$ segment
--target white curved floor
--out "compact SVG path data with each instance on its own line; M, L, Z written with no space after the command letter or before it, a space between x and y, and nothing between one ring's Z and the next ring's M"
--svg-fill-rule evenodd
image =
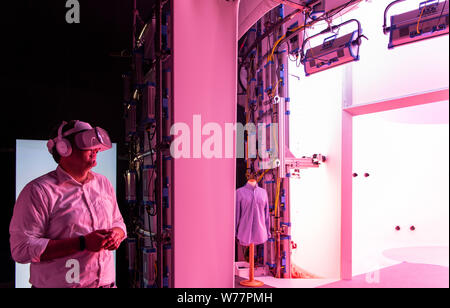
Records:
M423 246L421 247L410 247L396 248L390 249L383 251L383 256L390 259L398 261L403 261L413 263L417 263L439 265L449 267L449 247L441 246Z

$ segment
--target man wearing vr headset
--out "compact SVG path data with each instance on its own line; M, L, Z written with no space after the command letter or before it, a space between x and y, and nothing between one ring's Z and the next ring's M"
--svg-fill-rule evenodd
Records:
M77 121L64 122L59 126L57 136L53 135L46 145L58 165L57 169L28 183L20 194L16 202L10 226L10 237L11 251L14 261L21 263L30 263L30 282L35 288L56 287L115 287L114 261L112 251L117 249L126 236L126 228L118 207L113 187L105 176L89 171L97 165L96 158L97 152L107 150L112 147L110 139L106 131L98 127L93 128L89 123Z

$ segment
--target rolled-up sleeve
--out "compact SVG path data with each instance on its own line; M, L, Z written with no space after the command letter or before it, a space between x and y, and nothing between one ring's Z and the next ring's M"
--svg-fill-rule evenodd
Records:
M11 220L9 231L10 231L10 243L11 253L14 260L19 263L23 263L40 262L40 258L47 246L49 239L44 238L48 217L48 200L45 193L39 185L35 183L28 183L19 195L14 207L13 216Z

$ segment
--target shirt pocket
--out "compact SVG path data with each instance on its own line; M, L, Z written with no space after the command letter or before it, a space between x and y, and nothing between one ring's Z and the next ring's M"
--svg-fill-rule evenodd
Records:
M108 229L112 227L113 219L113 214L112 216L114 203L113 202L109 197L105 196L101 196L95 201L96 210L99 222L99 228L106 229Z
M265 199L258 195L255 198L255 202L258 209L260 213L263 213L265 209L266 204Z

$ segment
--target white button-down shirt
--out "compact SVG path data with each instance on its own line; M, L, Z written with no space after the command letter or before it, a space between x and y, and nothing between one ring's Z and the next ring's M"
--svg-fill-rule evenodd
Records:
M49 261L39 261L50 240L66 239L88 234L96 230L118 227L122 229L126 236L126 227L118 207L114 190L111 184L105 176L90 171L87 179L82 185L74 179L59 166L57 169L32 181L26 185L20 194L16 202L10 226L10 241L12 257L17 263L30 263L30 283L37 288L54 287L95 287L107 285L115 282L115 273L113 251L103 250L97 252L81 251L65 257Z
M248 183L236 191L236 235L241 245L248 246L251 244L259 245L267 241L270 236L270 220L268 198L267 191L264 189L257 186L254 187Z

